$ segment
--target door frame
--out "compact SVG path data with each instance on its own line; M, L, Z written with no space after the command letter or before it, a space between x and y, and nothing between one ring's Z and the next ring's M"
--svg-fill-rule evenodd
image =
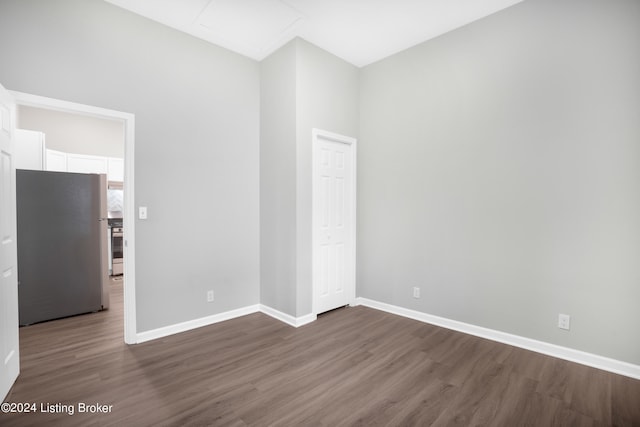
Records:
M319 239L316 227L316 220L319 212L318 199L320 188L320 181L318 177L318 170L317 161L320 155L319 142L322 139L344 144L350 146L351 150L352 167L350 176L351 180L351 196L349 220L351 224L351 230L348 236L351 250L347 251L345 263L349 270L346 280L345 289L348 305L355 305L356 297L356 225L357 187L356 183L357 171L357 139L320 129L312 128L312 216L311 220L312 228L311 256L312 262L312 313L317 316L318 312L317 290L320 282L318 272L319 254L316 248Z
M123 291L124 301L124 341L128 344L137 344L137 339L135 285L135 232L134 161L135 118L134 114L50 98L14 91L8 91L13 95L18 106L26 106L46 109L97 118L122 121L124 125L124 146L125 152L124 157L124 204L123 208L124 224L124 262Z

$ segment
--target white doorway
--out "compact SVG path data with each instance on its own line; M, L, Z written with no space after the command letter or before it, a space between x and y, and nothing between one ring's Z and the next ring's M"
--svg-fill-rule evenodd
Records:
M15 99L17 104L21 106L33 107L98 118L122 121L124 126L124 208L123 216L125 226L123 239L124 245L123 249L124 255L124 278L123 282L124 296L124 340L128 345L137 343L135 299L135 245L134 238L135 234L134 195L134 120L133 114L49 98L17 92L11 92Z
M355 300L356 188L356 139L317 129L312 129L312 140L312 255L313 314L319 314L343 306L353 304Z
M0 402L2 402L15 381L19 373L18 302L17 279L16 200L15 189L16 189L14 155L15 113L15 102L12 96L0 85L0 216L0 384Z

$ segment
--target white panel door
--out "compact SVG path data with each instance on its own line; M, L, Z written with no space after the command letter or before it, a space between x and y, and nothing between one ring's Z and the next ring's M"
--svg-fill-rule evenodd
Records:
M314 129L313 138L313 228L313 266L314 312L317 314L353 303L355 296L355 145L354 139Z
M0 215L0 339L0 401L4 399L15 381L19 373L18 313L17 270L16 214L15 173L14 156L15 104L11 95L0 85Z

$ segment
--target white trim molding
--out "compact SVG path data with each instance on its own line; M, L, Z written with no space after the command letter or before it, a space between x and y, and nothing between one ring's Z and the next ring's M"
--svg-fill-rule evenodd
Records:
M310 314L297 318L261 304L256 304L192 320L138 333L136 337L137 343L141 343L192 330L198 328L215 324L223 321L230 320L247 315L260 312L293 327L299 327L315 321L317 317L315 314Z
M360 305L433 325L438 326L543 354L618 374L633 378L640 379L640 366L594 354L499 331L441 317L365 298L357 297L354 305ZM312 313L301 317L295 317L262 304L257 304L229 311L136 334L137 344L228 320L254 313L260 312L293 327L300 327L317 320L317 315Z
M295 317L285 313L279 311L268 306L260 304L260 311L265 314L278 320L297 328L298 327L305 325L314 321L317 319L317 315L312 313L301 317Z
M603 370L633 378L640 379L640 365L633 364L585 352L495 330L433 315L361 297L357 297L355 305L360 305L434 325L521 348Z
M233 310L204 317L163 327L143 332L137 334L137 343L141 343L160 338L202 327L254 313L261 311L259 305L253 305Z

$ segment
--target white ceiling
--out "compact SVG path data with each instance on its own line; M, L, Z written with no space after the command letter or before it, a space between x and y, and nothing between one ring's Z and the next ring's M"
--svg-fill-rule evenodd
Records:
M366 65L503 9L523 0L104 0L123 8L197 37L260 61L293 38L299 36L359 67Z

